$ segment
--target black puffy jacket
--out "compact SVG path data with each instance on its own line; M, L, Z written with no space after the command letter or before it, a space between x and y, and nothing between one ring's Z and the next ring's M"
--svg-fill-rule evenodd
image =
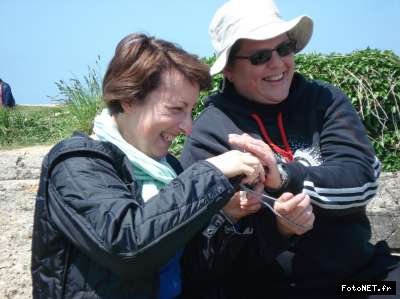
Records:
M232 185L220 171L206 161L197 163L183 172L151 199L144 203L127 157L115 146L110 143L95 141L83 135L75 135L53 147L44 160L36 202L32 246L32 262L33 298L154 298L158 297L159 271L210 219L227 201L233 191ZM179 161L168 155L168 161L179 172Z

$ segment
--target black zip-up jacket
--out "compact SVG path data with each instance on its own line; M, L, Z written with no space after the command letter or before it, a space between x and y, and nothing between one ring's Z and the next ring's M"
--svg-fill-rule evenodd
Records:
M32 245L32 262L33 298L114 298L158 298L159 271L210 219L226 202L233 192L233 188L229 181L217 168L205 161L199 162L183 172L155 196L144 204L129 160L118 148L110 143L95 141L83 135L79 134L54 146L43 161L40 183L36 201ZM166 160L180 173L180 163L169 154Z
M196 246L186 252L187 273L193 273L193 269L201 268L197 276L187 275L186 285L195 290L198 281L203 281L205 276L220 272L220 277L229 278L233 287L235 278L255 277L254 273L262 274L262 267L266 268L283 249L289 248L294 252L292 280L298 283L333 281L351 276L366 264L374 254L374 248L369 242L371 233L370 225L365 212L366 205L376 193L380 168L380 164L375 155L364 128L355 110L343 92L329 84L305 79L301 74L295 74L288 98L278 105L266 105L255 102L240 96L228 81L223 91L210 96L205 102L205 109L195 122L192 133L186 140L181 158L182 165L186 168L195 162L224 152L232 148L227 139L230 133L238 134L247 133L256 138L263 139L261 131L265 129L273 143L284 149L283 137L278 125L277 117L281 113L287 139L295 159L284 164L289 180L285 190L296 194L302 192L310 195L316 217L313 230L298 239L294 245L287 242L287 248L283 248L283 243L271 220L274 216L267 211L263 210L240 221L238 226L252 225L254 229L253 235L228 237L235 242L232 246L222 237L224 229L216 229L213 235L204 234L198 237ZM252 115L257 114L263 123L260 128ZM195 248L204 247L203 254L199 256ZM238 260L246 261L246 265L239 265ZM197 262L189 257L196 256Z

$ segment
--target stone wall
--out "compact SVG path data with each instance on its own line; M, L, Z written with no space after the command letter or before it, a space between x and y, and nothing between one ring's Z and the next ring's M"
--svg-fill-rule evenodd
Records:
M393 251L393 252L400 253L400 172L395 173L383 173L380 178L380 184L377 197L372 200L367 207L367 214L372 225L372 229L373 233L372 237L372 241L375 242L379 240L386 240Z
M0 275L0 298L26 299L31 297L30 256L34 200L40 173L41 162L50 147L34 147L10 151L0 151ZM400 253L400 173L382 173L378 196L368 205L367 212L373 228L372 241L386 239L394 253Z

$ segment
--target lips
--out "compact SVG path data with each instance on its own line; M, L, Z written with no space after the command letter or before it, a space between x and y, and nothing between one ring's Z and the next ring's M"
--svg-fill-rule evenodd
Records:
M268 76L263 78L264 81L271 82L276 82L282 80L284 76L284 73L283 72L278 74Z

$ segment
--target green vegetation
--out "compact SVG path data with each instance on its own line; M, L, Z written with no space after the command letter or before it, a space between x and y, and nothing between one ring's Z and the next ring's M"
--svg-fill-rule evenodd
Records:
M400 68L400 57L389 51L381 51L370 49L356 51L348 55L333 54L329 55L306 55L302 54L296 56L297 70L310 78L330 82L339 87L347 94L363 122L373 143L377 155L383 164L385 170L391 171L400 170Z
M0 148L5 149L42 144L52 144L72 134L73 129L70 125L70 113L66 110L64 106L51 107L39 106L17 106L17 108L11 110L0 108Z
M83 84L78 78L72 78L68 83L61 80L55 83L59 91L59 95L53 99L65 105L66 109L70 116L70 126L76 130L90 134L93 126L93 120L97 113L103 108L101 78L99 74L99 66L97 60L95 68L88 67L88 75L83 77Z
M384 170L389 171L400 170L400 58L391 51L382 51L367 49L345 55L333 54L326 55L318 54L300 54L296 56L297 70L309 78L331 82L342 89L349 97L362 119L375 148L377 155L383 163ZM102 108L101 95L101 80L97 65L95 69L89 67L89 74L81 81L74 77L68 82L60 81L56 83L60 94L54 98L60 105L53 107L26 107L18 106L13 110L0 109L0 148L7 148L41 144L51 144L68 136L76 129L90 134L95 114ZM195 118L203 109L203 100L208 94L217 91L222 78L221 74L213 77L213 84L210 91L202 92L198 103L193 112ZM178 156L181 151L185 136L179 136L173 143L172 152ZM211 65L216 57L205 58L205 62Z

